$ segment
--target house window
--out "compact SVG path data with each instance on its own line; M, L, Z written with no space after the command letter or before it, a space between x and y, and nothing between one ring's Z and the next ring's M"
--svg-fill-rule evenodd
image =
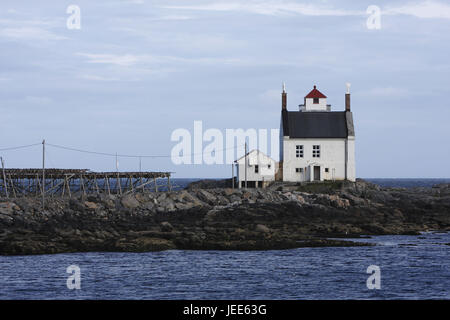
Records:
M329 168L325 168L325 172L328 173L329 172Z
M320 158L320 145L313 145L313 152L312 154L313 158Z
M303 173L303 168L296 168L296 173Z
M296 157L299 158L303 158L303 152L304 150L303 145L296 145Z
M255 173L258 173L259 171L259 165L255 165Z
M271 167L271 164L268 164L268 169L272 168Z
M313 98L313 103L315 104L319 104L319 98Z

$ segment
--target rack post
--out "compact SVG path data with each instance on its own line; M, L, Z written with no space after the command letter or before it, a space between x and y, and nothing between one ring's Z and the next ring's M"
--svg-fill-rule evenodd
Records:
M244 169L245 173L245 188L247 188L247 165L248 167L247 158L247 141L245 144L245 151L244 149L245 155L245 171Z
M235 188L234 183L234 163L232 163L232 175L231 179L232 189L233 189Z
M42 151L42 210L44 210L45 206L45 138L42 143L43 148Z
M0 157L2 168L3 177L3 181L5 189L6 197L9 198L8 190L7 185L7 181L5 172L4 161L2 157Z

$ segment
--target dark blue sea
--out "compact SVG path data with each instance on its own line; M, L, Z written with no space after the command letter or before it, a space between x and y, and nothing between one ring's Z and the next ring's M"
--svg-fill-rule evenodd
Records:
M420 236L380 236L358 241L369 241L378 245L372 247L308 248L274 251L173 251L143 253L81 253L31 256L0 256L0 299L450 299L450 233L428 233ZM69 265L77 265L80 269L80 289L68 289L66 282L70 275L66 272ZM370 275L366 271L370 265L378 266L380 271L380 289L368 289L366 282Z
M374 243L373 247L307 248L273 251L187 251L173 250L161 252L137 253L81 253L27 256L0 256L0 299L450 299L450 233L428 232L418 236L381 236L355 240ZM80 289L69 289L67 285L69 265L79 267ZM379 289L368 289L367 282L372 275L367 272L369 265L379 269ZM394 186L406 187L402 182Z
M448 184L450 183L450 178L419 179L409 178L398 179L386 178L365 178L364 180L368 181L381 186L381 187L396 188L404 188L427 187L433 187L434 185L443 184L443 183Z

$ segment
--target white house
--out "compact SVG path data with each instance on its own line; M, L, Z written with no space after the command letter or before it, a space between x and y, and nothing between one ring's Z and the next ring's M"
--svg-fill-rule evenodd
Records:
M252 150L242 157L235 161L237 169L237 179L239 184L239 188L248 187L264 187L271 182L275 180L275 176L278 169L278 163L274 160L262 152L258 150Z
M331 111L331 106L327 104L327 97L314 86L313 90L305 96L304 102L297 111L287 111L287 94L283 86L280 130L280 167L282 180L291 182L337 180L346 180L355 181L355 137L352 113L350 109L350 92L348 83L345 98L346 111Z

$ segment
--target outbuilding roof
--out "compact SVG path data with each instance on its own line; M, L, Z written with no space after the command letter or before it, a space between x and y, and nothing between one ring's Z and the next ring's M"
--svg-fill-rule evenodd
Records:
M266 158L264 159L269 160L276 161L274 160L263 152L257 149L254 149L245 154L238 159L233 162L237 162L236 163L243 159L247 156L248 157L253 154L256 153L258 157L259 156L262 155L262 158Z

